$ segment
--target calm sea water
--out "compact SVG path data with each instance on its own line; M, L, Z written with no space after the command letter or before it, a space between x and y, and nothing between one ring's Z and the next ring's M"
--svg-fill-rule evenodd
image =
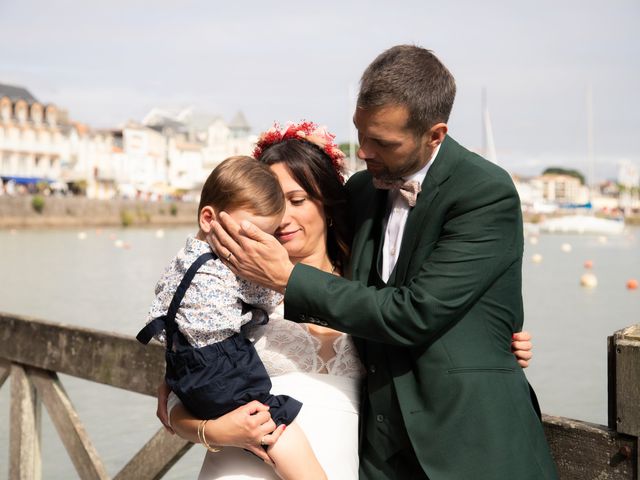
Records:
M628 278L640 278L640 229L631 229L622 236L604 238L595 236L541 235L536 245L527 240L523 271L526 326L534 335L534 361L526 373L537 392L544 412L606 424L606 337L619 329L640 321L640 290L629 291L624 287ZM95 230L0 231L0 311L33 316L42 319L135 335L143 323L153 295L153 288L165 265L183 244L191 229L155 230L134 229L126 230ZM114 475L159 427L155 414L155 399L65 376L60 377L110 475ZM77 475L43 408L43 479L72 479ZM0 390L0 480L8 477L8 447L9 383ZM193 447L165 478L195 478L204 452L200 447ZM591 260L599 283L595 289L585 289L578 283L586 260ZM534 254L543 255L541 264L531 261ZM571 252L563 252L563 243L571 246Z

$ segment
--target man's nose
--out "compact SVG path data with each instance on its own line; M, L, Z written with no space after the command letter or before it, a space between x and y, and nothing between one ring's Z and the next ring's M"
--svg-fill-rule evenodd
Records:
M357 151L357 157L361 160L372 159L373 157L373 152L369 147L368 149L365 141L361 142Z

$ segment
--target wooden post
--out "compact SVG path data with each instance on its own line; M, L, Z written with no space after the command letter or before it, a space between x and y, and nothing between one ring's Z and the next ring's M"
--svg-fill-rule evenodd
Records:
M614 351L609 355L610 362L609 369L614 371L613 375L615 387L609 387L609 400L610 424L615 418L615 427L617 432L640 437L640 323L616 332L613 337L613 346L609 348ZM640 442L638 442L635 451L626 453L635 460L636 470L636 479L640 480Z
M614 336L615 360L615 380L616 430L620 433L636 436L640 436L640 324L616 332Z
M42 471L40 443L41 431L41 404L35 389L31 384L23 367L18 364L12 364L11 369L10 443L9 480L40 480Z
M0 388L1 388L8 377L10 373L10 369L11 367L10 363L6 361L0 360Z
M81 479L85 480L107 480L109 477L78 416L55 373L29 367L27 371L30 380L34 385L44 404L64 446Z
M114 478L114 480L157 480L162 478L166 473L190 448L193 444L186 440L182 439L176 435L171 435L162 427Z

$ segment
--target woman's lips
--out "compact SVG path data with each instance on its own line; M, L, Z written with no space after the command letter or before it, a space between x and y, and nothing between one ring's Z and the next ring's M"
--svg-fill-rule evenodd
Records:
M288 231L276 233L276 237L282 242L286 242L292 239L299 230L295 230L291 231Z

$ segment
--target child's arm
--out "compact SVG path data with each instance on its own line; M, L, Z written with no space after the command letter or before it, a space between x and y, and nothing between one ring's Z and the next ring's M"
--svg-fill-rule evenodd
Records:
M245 280L238 277L238 297L246 303L261 308L270 313L277 305L283 301L284 297L279 293L256 284Z

